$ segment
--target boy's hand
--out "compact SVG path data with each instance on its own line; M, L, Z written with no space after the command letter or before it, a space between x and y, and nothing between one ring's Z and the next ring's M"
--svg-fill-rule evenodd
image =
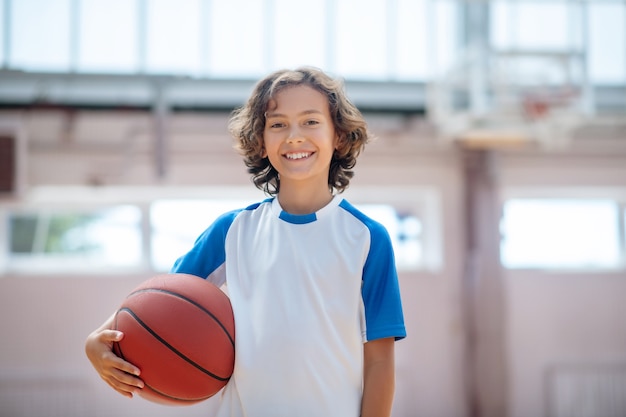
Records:
M115 355L112 350L114 342L120 341L123 337L122 332L105 328L99 328L88 336L85 345L85 351L88 358L97 372L104 381L115 390L126 397L132 398L134 393L139 389L143 388L144 383L139 377L140 371L137 367Z

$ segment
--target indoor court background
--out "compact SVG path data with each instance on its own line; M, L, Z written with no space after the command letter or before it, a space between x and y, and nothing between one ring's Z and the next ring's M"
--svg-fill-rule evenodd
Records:
M137 283L168 269L218 213L263 198L250 181L225 129L229 112L246 99L256 79L277 68L313 65L344 78L349 96L363 112L377 138L362 154L346 197L388 226L396 248L408 337L396 345L397 379L393 417L626 417L626 0L0 0L0 417L208 416L206 403L177 409L119 396L97 377L83 352L85 337L105 320Z

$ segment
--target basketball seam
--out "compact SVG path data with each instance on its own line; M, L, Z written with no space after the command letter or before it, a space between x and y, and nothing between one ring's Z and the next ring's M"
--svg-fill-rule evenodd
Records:
M200 309L207 314L217 323L227 336L233 347L235 347L235 343L233 338L228 330L220 320L219 318L214 315L214 314L199 303L194 300L187 297L178 293L166 289L154 288L145 288L133 292L126 298L129 298L136 294L146 292L159 292L167 294L179 298L188 302Z
M217 380L222 381L228 381L231 377L222 377L215 374L204 368L182 353L169 343L139 318L137 314L127 307L122 307L117 312L124 311L131 315L141 326L160 342L163 344L178 356L202 372Z
M213 396L215 394L212 394L208 396L196 398L183 398L175 396L168 394L156 389L152 386L144 382L145 387L149 388L150 389L156 393L162 396L170 399L179 401L184 402L196 402L203 401Z

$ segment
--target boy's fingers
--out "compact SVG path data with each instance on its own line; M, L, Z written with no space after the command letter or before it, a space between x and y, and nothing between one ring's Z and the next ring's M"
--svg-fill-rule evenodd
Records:
M124 380L137 381L139 381L140 385L136 385L142 388L143 386L143 382L142 380L138 378L140 374L140 370L136 367L126 362L124 363L127 364L123 367L117 368L126 376L130 379L124 378Z
M109 357L112 362L112 367L117 370L119 370L123 373L128 375L132 377L138 377L141 372L139 368L121 358L117 356L111 352Z
M111 342L119 342L124 337L123 333L117 330L106 330L101 332L100 336L101 340Z
M132 398L134 393L136 393L139 389L143 388L144 384L140 379L126 373L117 369L112 371L109 375L103 378L109 386L119 393L127 397Z
M138 388L143 388L144 384L141 379L126 372L122 371L118 369L115 369L112 374L113 379L117 382L119 387L127 388L128 391L132 391Z

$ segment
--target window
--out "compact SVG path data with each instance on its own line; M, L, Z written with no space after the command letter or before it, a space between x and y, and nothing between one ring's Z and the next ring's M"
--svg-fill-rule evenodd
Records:
M626 2L607 1L589 4L589 58L588 69L592 80L600 84L617 84L622 85L626 83Z
M74 57L78 63L78 67L81 71L98 72L129 73L137 72L140 66L140 35L137 28L138 16L137 0L81 0L80 5L79 22L76 29L79 34L78 39L74 39L78 44L78 56ZM29 36L31 42L40 40Z
M386 52L388 43L386 38L387 32L386 6L384 1L379 0L369 1L368 7L362 7L359 0L343 0L336 2L336 20L335 24L336 36L336 45L333 59L336 64L336 72L358 79L376 79L385 78L388 59Z
M6 47L5 42L5 34L6 30L0 30L0 61L3 67L7 67L8 65L7 55L8 51L4 48ZM6 22L5 17L5 0L0 0L0 22Z
M213 1L210 16L209 14L210 70L211 74L218 77L235 78L255 78L266 72L264 59L269 41L267 37L268 25L263 23L268 21L262 1L231 0L229 1Z
M512 199L505 202L501 224L501 261L506 268L580 269L597 269L616 268L621 265L620 212L618 202L608 199L530 199Z
M387 230L391 238L398 270L413 270L422 267L424 262L423 251L422 221L413 214L398 212L393 206L385 204L366 204L355 206L368 216L382 224Z
M174 199L170 200L157 200L151 206L150 213L151 235L151 264L155 270L165 272L170 270L176 259L191 249L198 236L222 214L228 211L245 207L252 203L252 200L220 199L208 200L195 200Z
M345 193L345 197L358 209L368 216L385 226L390 236L394 250L397 269L401 271L439 271L443 265L443 252L440 196L436 189L428 187L389 186L379 187L374 186L362 187L357 187L349 188Z
M153 203L151 209L151 261L154 269L160 271L168 271L174 263L177 258L187 252L193 245L197 237L220 215L230 210L246 207L254 201L244 200L160 200ZM422 233L422 223L415 215L398 213L391 205L379 204L364 204L355 206L372 218L383 224L390 234L395 253L398 270L418 269L423 264Z
M328 14L326 8L328 2L320 1L312 8L310 0L274 0L275 8L274 22L275 21L273 39L274 44L273 57L273 66L277 68L293 68L303 65L310 65L325 69L328 65L325 49L327 42L326 38L330 29L327 19ZM294 18L292 16L301 16L303 10L306 10L306 19Z
M202 0L150 0L146 18L147 43L149 47L146 52L146 71L156 73L189 74L196 75L201 73L201 65L202 47L209 39L203 39L200 28L204 15L201 5Z
M8 217L9 240L8 247L10 268L38 272L79 271L101 272L106 269L137 267L141 264L142 251L141 230L141 213L138 207L130 206L117 206L89 211L30 211L10 213Z
M4 41L9 43L7 62L12 68L28 68L32 70L68 71L70 59L70 0L42 1L35 0L11 1L10 17L12 24L9 38Z
M458 55L461 8L456 0L357 0L321 0L314 2L299 0L234 0L224 1L182 0L178 1L156 0L0 0L0 18L6 9L10 11L7 39L0 43L0 57L7 68L24 70L122 73L177 74L223 78L256 78L274 69L313 65L349 79L423 81L449 68ZM11 7L2 7L9 1Z
M244 208L267 197L260 191L246 187L171 188L112 188L108 193L87 188L39 187L21 204L0 207L0 236L7 236L5 241L0 240L0 272L45 274L78 273L89 275L141 272L145 273L169 271L177 258L189 251L200 234L221 215L231 210ZM434 190L400 187L354 187L344 196L364 213L385 226L392 240L398 271L436 270L441 267L441 242L439 218L439 200Z
M579 79L582 71L587 71L593 84L618 84L623 85L626 81L626 2L619 0L587 1L554 0L546 1L522 0L518 1L502 0L494 0L490 6L491 17L490 26L491 45L497 50L528 51L536 55L535 59L543 61L542 67L532 63L522 62L526 67L525 75L543 83L554 81L555 74L562 79L557 82L563 82L566 77L574 75ZM567 68L563 59L563 54L568 52L575 53L583 52L586 68L573 67ZM550 27L550 30L535 30L542 27ZM552 57L541 53L554 53ZM546 69L546 63L552 65Z
M496 48L511 49L553 51L578 49L583 44L578 30L581 24L580 15L573 14L572 5L569 0L557 0L537 2L533 1L519 1L497 0L492 3L492 15L491 23L492 43ZM534 27L550 27L551 31L527 30Z

